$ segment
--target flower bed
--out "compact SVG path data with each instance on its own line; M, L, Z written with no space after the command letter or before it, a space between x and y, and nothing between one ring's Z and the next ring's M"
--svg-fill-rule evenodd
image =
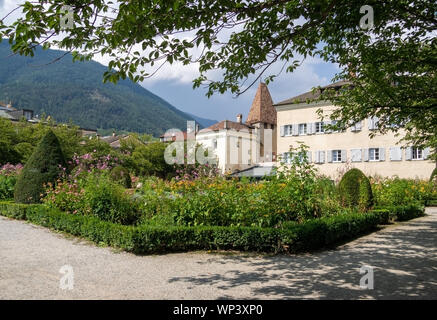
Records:
M0 202L0 214L13 218L25 219L33 223L86 238L97 243L102 243L136 253L146 254L178 251L227 249L247 251L283 253L290 253L314 250L335 244L339 242L351 239L374 230L378 225L387 223L389 218L389 210L376 210L361 214L343 214L335 216L311 220L301 223L290 222L279 228L204 226L189 227L185 226L127 226L104 221L94 216L85 216L68 214L44 205L20 205L9 202Z

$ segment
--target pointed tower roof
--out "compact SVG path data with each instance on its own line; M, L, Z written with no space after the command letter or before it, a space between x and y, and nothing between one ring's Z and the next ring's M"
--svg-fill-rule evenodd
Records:
M266 84L261 82L258 88L250 110L246 123L250 125L257 123L263 123L276 124L277 120L277 116L275 108L273 106L273 102L267 86Z

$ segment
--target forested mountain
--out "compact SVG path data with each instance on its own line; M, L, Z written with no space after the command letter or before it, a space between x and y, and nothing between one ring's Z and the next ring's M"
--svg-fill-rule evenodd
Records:
M7 102L12 101L14 107L34 110L36 114L44 114L49 115L59 122L67 122L71 120L76 124L86 128L99 129L113 129L153 134L157 136L170 128L186 129L186 120L193 120L193 117L179 110L161 98L155 95L141 86L128 80L121 81L116 85L102 82L102 75L106 71L106 67L94 61L82 62L72 62L72 56L68 54L57 62L49 63L63 55L64 51L38 49L34 57L24 57L17 55L11 55L7 41L0 42L0 101Z

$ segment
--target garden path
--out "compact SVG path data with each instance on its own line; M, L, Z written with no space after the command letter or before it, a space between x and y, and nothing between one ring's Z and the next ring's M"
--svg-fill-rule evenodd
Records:
M213 253L199 252L144 256L139 256L104 247L99 247L79 239L66 236L32 224L0 217L0 299L216 299L223 298L282 299L305 298L328 299L437 299L437 208L427 208L427 216L403 223L393 225L333 249L310 254L273 256L235 253ZM363 264L374 267L374 290L360 289L360 268ZM72 265L74 273L74 288L70 290L61 290L59 284L62 274L58 272L63 265Z

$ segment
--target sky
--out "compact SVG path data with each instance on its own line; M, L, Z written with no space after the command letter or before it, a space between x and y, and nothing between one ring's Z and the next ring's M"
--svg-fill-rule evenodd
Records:
M197 116L214 120L235 120L237 113L243 113L243 119L246 119L256 92L257 84L240 96L236 97L230 93L222 94L217 93L208 99L205 88L192 89L192 82L198 75L197 65L184 66L180 64L165 65L153 78L145 80L141 85L167 101L180 110L193 114ZM328 63L316 58L311 58L303 61L300 66L292 73L282 73L268 86L274 103L279 102L308 91L316 86L329 84L334 75L340 71L336 65ZM22 0L0 0L0 18L15 7ZM107 57L95 57L95 60L105 65L110 61ZM283 65L274 65L267 75L277 73ZM20 16L18 12L8 18L13 20ZM215 71L214 80L219 79L220 73Z

